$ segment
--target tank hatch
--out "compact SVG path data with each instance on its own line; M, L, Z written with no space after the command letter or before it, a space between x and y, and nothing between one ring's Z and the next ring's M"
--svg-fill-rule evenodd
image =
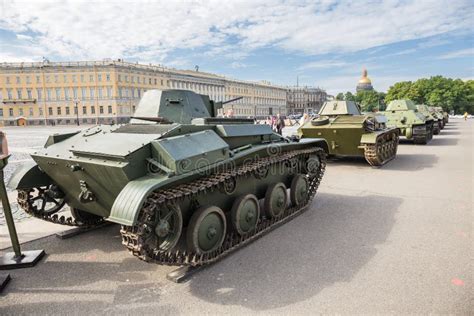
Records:
M319 112L320 115L332 116L339 115L360 115L361 113L359 108L355 102L351 101L328 101L324 103Z

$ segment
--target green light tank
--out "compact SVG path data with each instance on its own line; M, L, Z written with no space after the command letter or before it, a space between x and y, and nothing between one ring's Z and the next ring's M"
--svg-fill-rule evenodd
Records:
M444 116L443 111L436 107L428 107L428 109L430 113L436 120L440 130L444 129L445 124L444 120Z
M135 257L160 264L196 266L211 263L297 216L308 207L317 190L325 169L327 144L321 138L302 143L293 141L274 133L269 125L255 125L252 119L218 118L216 114L224 102L213 102L209 97L184 90L150 90L144 94L130 123L123 125L100 125L73 133L51 135L47 141L44 149L32 154L34 163L24 165L16 170L8 186L18 190L18 203L23 210L36 217L55 223L76 226L93 226L105 221L121 224L122 243ZM67 217L61 213L68 205L73 217Z
M336 156L355 156L364 157L369 164L373 166L380 166L395 158L398 146L399 132L397 128L387 128L385 124L387 119L384 116L371 113L362 115L357 105L351 101L329 101L324 103L319 113L320 116L306 123L298 129L298 136L301 138L325 138L329 145L329 155Z
M427 106L423 104L419 104L417 105L416 106L417 110L426 117L426 120L427 122L432 121L433 123L433 135L439 135L441 129L440 127L438 118L433 115L432 114Z
M387 126L397 128L400 130L400 135L406 137L406 139L411 140L416 144L426 144L433 138L433 121L426 118L423 114L419 113L413 101L409 100L392 100L387 106L385 111L381 112L387 119Z

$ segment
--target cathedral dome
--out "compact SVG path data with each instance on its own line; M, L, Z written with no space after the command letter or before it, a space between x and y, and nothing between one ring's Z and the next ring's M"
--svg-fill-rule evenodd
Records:
M372 84L370 79L368 78L366 69L364 69L362 73L362 77L358 82L358 84L356 89L357 91L364 90L373 90Z

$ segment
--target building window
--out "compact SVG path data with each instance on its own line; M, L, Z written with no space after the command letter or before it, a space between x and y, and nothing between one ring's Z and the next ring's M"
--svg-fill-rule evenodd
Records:
M100 114L104 114L104 107L102 106L99 107L99 112Z
M14 116L13 108L9 108L9 116L12 117Z
M30 76L26 76L26 83L29 84L31 83L30 78Z
M119 87L119 97L121 100L122 96L122 89L123 88Z
M67 77L67 75L63 75L63 82L66 83L68 82Z
M57 107L57 115L61 115L61 107Z
M110 98L112 97L112 87L107 87L107 97Z
M80 78L80 79L82 83L86 80L84 80L84 75L82 74L81 73Z
M69 88L64 88L64 95L66 100L69 100Z
M47 101L50 101L52 98L52 89L48 88L47 91Z
M161 86L163 86L163 79L160 80Z
M128 82L128 75L125 75L125 82Z
M70 115L70 107L66 107L65 110L66 115Z
M154 81L154 84L157 85L157 79L155 77Z
M22 116L24 115L23 108L19 108L19 115Z
M112 107L110 104L108 107L108 113L111 114L112 114Z
M36 89L37 94L37 98L38 100L42 100L42 89Z
M135 77L133 76L131 76L131 82L134 83L135 83Z
M100 74L98 74L98 81L101 82L102 80L102 75Z
M87 114L87 108L88 107L84 106L82 108L82 114L85 115Z
M103 88L98 88L98 96L101 100L103 97Z
M7 89L7 93L8 99L11 99L9 100L13 99L12 93L12 89Z
M82 88L81 89L81 93L82 99L86 99L86 88L84 87Z
M152 82L152 79L150 77L149 79L149 83L151 86Z
M60 100L61 98L61 93L60 88L56 88L55 91L56 96L56 100Z
M78 89L79 88L75 87L73 89L73 98L76 99L78 98Z
M109 82L110 82L110 74L106 74L106 81Z
M41 108L39 108L39 115L42 116L43 116L43 109Z
M17 89L17 97L18 99L22 99L22 90L21 89Z
M89 93L90 91L90 98L93 99L94 97L94 88L91 87Z
M91 114L95 114L95 106L91 106Z
M33 99L32 92L32 90L31 89L27 89L27 93L28 99Z
M53 109L54 108L50 107L48 109L48 113L51 117L53 114Z
M139 75L137 78L137 83L141 83L139 82L141 81Z
M118 81L121 82L121 75L119 73L118 77Z
M21 83L20 77L18 76L16 76L16 83L19 84Z
M94 81L94 79L93 75L89 75L89 81L92 82Z
M3 117L3 108L0 108L0 116Z

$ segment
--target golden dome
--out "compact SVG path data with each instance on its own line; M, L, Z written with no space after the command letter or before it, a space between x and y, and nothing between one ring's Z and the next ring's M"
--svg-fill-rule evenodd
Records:
M371 84L371 80L367 77L367 71L365 68L362 73L362 77L359 81L359 84Z

